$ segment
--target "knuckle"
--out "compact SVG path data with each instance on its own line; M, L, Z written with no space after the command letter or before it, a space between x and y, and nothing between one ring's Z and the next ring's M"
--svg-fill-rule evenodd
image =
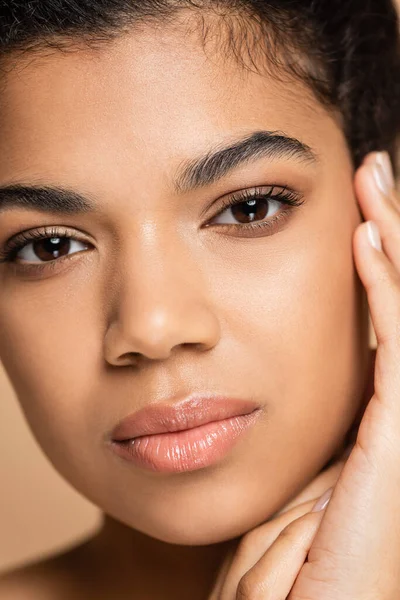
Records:
M262 589L259 582L255 581L250 572L244 575L240 580L238 584L236 595L236 600L269 600L265 594L265 590Z
M239 582L237 589L236 596L236 600L251 600L252 596L252 588L246 576L244 576Z

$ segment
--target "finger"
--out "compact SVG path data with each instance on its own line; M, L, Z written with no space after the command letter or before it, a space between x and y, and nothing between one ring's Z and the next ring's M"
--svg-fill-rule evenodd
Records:
M282 531L276 540L255 566L251 569L240 579L236 594L228 600L275 600L279 598L286 598L289 594L301 569L305 562L313 540L323 517L324 511L310 512L291 523Z
M396 191L396 183L394 177L393 168L390 157L388 152L371 152L364 158L363 165L367 165L372 167L377 164L378 166L378 175L380 192L386 187L386 194L395 207L400 211L399 195Z
M399 350L400 346L400 273L383 251L379 249L381 243L380 231L376 223L368 221L358 226L353 237L353 247L356 266L361 280L367 292L371 318L378 343L377 358L378 364L380 352L382 354L383 346ZM391 352L391 358L387 358L398 364L398 357Z
M390 156L387 151L383 151L379 152L370 152L364 159L363 164L369 164L371 165L377 162L379 166L383 169L386 176L389 180L389 187L395 191L395 185L394 176L392 164ZM395 203L398 207L398 202L396 202L396 195L394 197Z
M365 219L376 222L381 233L383 250L392 262L397 271L400 272L400 203L395 190L393 173L387 153L374 153L369 155L357 172L355 178L355 189L359 204Z
M220 600L223 586L228 597L232 596L237 588L238 582L244 573L252 567L273 543L284 528L296 519L308 513L314 505L316 499L320 497L324 490L332 487L336 484L345 463L347 456L338 460L332 465L320 473L304 488L283 507L265 522L250 531L240 538L238 546L234 546L226 556L224 561L219 570L218 575L213 587L213 591L208 600Z
M237 588L240 580L247 571L252 568L263 555L271 547L282 531L294 521L310 512L314 505L317 498L313 499L299 505L268 522L264 523L245 534L240 540L238 546L229 553L220 569L218 576L208 600L229 600L236 597Z
M293 498L274 514L273 518L276 518L297 506L308 502L321 495L323 491L335 485L345 464L350 449L350 445L354 440L350 437L351 431L348 432L349 441L349 445L343 445L343 448L338 453L338 457L333 464L322 471ZM293 516L291 520L295 520ZM368 397L370 398L372 394ZM357 426L358 429L359 422Z

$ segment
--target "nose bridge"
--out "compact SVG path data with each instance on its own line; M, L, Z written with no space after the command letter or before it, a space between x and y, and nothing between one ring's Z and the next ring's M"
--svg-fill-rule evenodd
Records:
M134 317L135 313L140 314L143 319L161 309L166 310L168 306L184 305L190 296L196 297L201 288L201 269L197 267L194 260L190 257L183 244L168 243L166 238L157 241L135 244L135 251L125 256L118 283L119 293L118 303L120 315L128 319Z
M211 304L210 291L204 279L200 263L185 243L176 239L171 244L171 236L143 235L141 240L136 235L134 242L124 249L122 259L113 271L112 284L109 289L114 291L110 304L110 315L105 340L105 349L106 359L113 364L125 364L132 359L132 354L141 354L153 359L167 358L174 347L180 344L198 344L207 348L212 347L217 341L219 334L219 326Z

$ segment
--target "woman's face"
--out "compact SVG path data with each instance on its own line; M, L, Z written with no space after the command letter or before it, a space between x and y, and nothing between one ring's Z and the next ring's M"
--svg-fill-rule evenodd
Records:
M20 59L8 74L0 102L0 184L67 188L93 204L89 211L59 195L36 197L37 207L3 192L1 201L0 250L3 254L8 240L24 231L74 236L52 262L48 243L22 238L23 248L13 262L0 263L0 355L34 435L56 469L80 492L114 518L153 537L177 544L208 544L236 537L272 515L318 472L341 445L357 411L366 374L368 346L368 316L364 293L353 266L352 235L361 218L353 190L351 159L337 118L327 112L302 84L243 69L235 60L204 46L200 39L176 26L162 31L149 28L127 34L96 51L82 48L67 54L56 52ZM263 414L222 460L210 467L179 473L161 473L135 467L111 451L106 436L123 417L149 404L170 401L195 391L257 400ZM280 196L270 204L259 202L254 222L268 226L253 228L245 205L225 209L222 201L255 190ZM234 155L213 162L209 155L242 142L256 132L278 132L286 141L265 133ZM182 172L197 160L204 160L194 185ZM280 202L287 189L302 203L291 208Z

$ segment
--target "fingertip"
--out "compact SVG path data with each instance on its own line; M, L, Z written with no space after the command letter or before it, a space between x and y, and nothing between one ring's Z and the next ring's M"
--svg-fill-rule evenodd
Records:
M362 208L364 208L365 198L368 198L371 188L371 186L374 186L374 181L372 172L373 162L371 161L367 161L360 166L356 172L354 178L354 184L356 196L358 201L361 205Z
M377 152L369 152L364 158L361 164L361 166L370 165L375 163L376 161Z
M355 232L353 240L353 246L354 258L358 273L364 285L368 288L374 280L382 267L381 257L385 256L382 247L382 242L377 224L373 221L365 221L358 226Z
M370 220L365 222L363 229L363 234L366 238L366 240L371 246L371 247L380 252L382 252L382 242L380 233L378 225L375 221Z
M333 493L335 487L331 487L322 495L314 505L311 511L312 512L319 512L325 509L329 503Z
M379 228L376 222L372 220L367 220L359 225L356 230L354 236L354 242L356 246L361 246L361 248L369 253L371 250L375 250L379 252L383 252L382 245L382 240Z

